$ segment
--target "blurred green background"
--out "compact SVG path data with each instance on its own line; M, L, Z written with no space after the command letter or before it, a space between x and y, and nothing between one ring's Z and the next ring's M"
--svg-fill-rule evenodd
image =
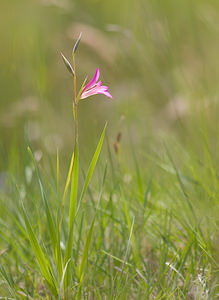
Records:
M63 0L9 0L1 0L0 19L1 50L0 65L1 98L0 103L0 126L1 146L4 150L6 161L11 143L15 142L20 150L25 151L23 142L32 144L35 149L42 149L55 154L58 147L64 156L73 146L73 124L72 111L73 83L61 59L60 51L70 60L72 47L80 32L84 33L77 55L77 70L79 82L83 82L84 76L92 77L97 67L100 68L102 82L107 85L114 98L112 101L100 95L82 101L79 110L79 125L82 156L86 157L89 147L93 148L106 121L108 121L108 139L112 146L118 131L122 131L122 146L126 149L130 146L130 136L133 143L144 153L152 137L159 140L161 135L176 136L182 142L199 146L195 132L201 128L201 124L209 118L213 144L218 131L217 115L219 76L218 58L219 48L219 2L215 0L164 0L138 0L134 1L126 0L112 1L88 0L77 1ZM128 155L128 151L124 151L124 157Z
M111 172L111 161L115 162L115 172L108 176L104 206L113 215L127 223L121 203L120 188L124 185L131 215L136 216L138 249L146 249L142 241L155 252L158 263L150 269L160 269L159 262L167 263L164 248L157 249L162 231L169 238L169 221L172 225L174 248L184 252L190 240L190 230L184 237L180 221L195 225L190 228L204 227L204 242L199 244L199 230L194 236L197 240L193 250L191 241L191 266L195 262L193 277L186 277L190 283L212 255L217 262L219 257L218 246L219 152L219 124L218 120L219 102L219 0L78 0L0 0L0 85L1 89L0 106L0 195L2 192L2 219L12 224L19 209L11 182L15 181L20 190L20 197L26 201L25 207L35 219L39 218L35 207L41 207L38 188L35 181L30 184L33 171L30 167L30 159L27 152L27 145L31 146L38 162L43 156L42 163L55 165L57 148L60 156L60 183L64 183L74 143L74 126L72 112L73 82L62 61L60 51L71 61L72 46L82 31L82 39L76 55L77 87L87 77L92 78L98 66L100 70L100 79L113 96L113 101L99 94L82 101L79 106L80 171L86 170L94 152L105 123L109 122L103 150L99 164L99 173L95 173L96 184L95 195L99 189L97 182L102 182L106 158ZM109 248L111 253L121 258L125 251L120 245L120 227L111 219L109 233L103 232L103 236L110 240ZM218 291L218 266L212 264L213 275L212 294L216 285ZM197 216L197 220L187 206L184 184ZM114 153L117 134L122 136L119 146L119 153ZM89 201L85 206L89 221L91 211ZM48 175L53 168L45 168L50 182L56 177ZM145 211L152 216L152 222L146 223ZM11 268L13 274L14 257L8 255ZM172 292L174 288L167 280L166 286ZM54 208L60 204L51 197ZM186 274L185 261L183 257L182 267ZM11 208L12 218L6 214ZM109 148L113 151L111 158ZM100 226L98 222L97 237ZM124 237L124 226L121 236ZM149 209L145 209L146 201Z

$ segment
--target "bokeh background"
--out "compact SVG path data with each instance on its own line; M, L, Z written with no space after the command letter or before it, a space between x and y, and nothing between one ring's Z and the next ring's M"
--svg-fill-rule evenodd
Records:
M213 0L39 0L0 0L0 209L1 213L0 230L13 241L18 241L24 254L28 249L16 221L24 218L19 215L21 198L33 224L43 224L42 229L48 235L45 218L38 185L32 175L34 171L27 149L30 144L48 187L49 201L55 212L61 205L59 194L52 190L56 185L55 167L57 148L60 156L60 191L63 190L74 142L74 126L72 112L73 82L61 58L60 51L71 61L72 48L81 31L82 39L76 55L78 86L87 75L90 80L99 66L102 82L109 87L113 100L97 95L84 100L79 104L80 190L83 176L87 170L105 123L108 122L107 133L89 193L89 201L84 201L80 216L84 221L82 238L78 239L84 241L94 213L107 160L108 168L101 205L106 212L100 214L100 219L95 221L95 244L103 241L99 249L105 249L119 258L123 258L127 242L130 238L127 223L135 216L135 232L136 244L144 266L150 261L149 269L145 268L149 283L156 288L157 296L160 288L170 297L177 287L181 288L179 279L163 282L163 271L168 259L178 251L181 258L176 266L186 279L186 292L182 299L195 299L194 282L201 282L201 289L210 294L218 296L218 284L219 238L218 221L219 177L219 124L218 120L219 104L219 0ZM3 264L12 276L18 269L17 276L23 285L23 267L6 239L0 241L3 250L0 254ZM102 277L93 267L87 274L88 285L102 286ZM96 247L92 255L103 260L111 272L111 263ZM212 275L206 275L206 284L200 280L199 270ZM68 228L68 219L64 218L63 228ZM192 266L193 274L188 272L187 265ZM129 286L135 291L135 280ZM26 279L28 291L31 286ZM102 289L108 290L107 284ZM121 138L118 144L118 134Z
M108 141L112 146L119 130L123 133L121 145L124 149L122 157L128 162L130 143L135 145L139 155L145 155L150 144L155 140L169 139L173 136L181 143L199 147L197 133L205 125L209 127L212 143L216 143L218 130L217 116L219 77L219 62L218 58L219 48L219 2L215 0L180 0L176 1L118 0L105 1L97 0L82 0L78 1L62 0L1 0L0 19L1 52L0 59L0 83L1 87L0 110L0 142L4 155L1 165L10 159L9 150L12 143L16 144L19 152L26 151L25 145L31 143L35 148L55 155L57 147L62 152L63 158L71 152L73 145L73 124L72 111L73 83L61 59L60 51L70 60L72 47L80 32L84 33L77 55L77 70L79 82L83 82L84 76L92 77L97 67L101 69L101 80L107 85L114 98L112 102L100 94L81 102L79 121L81 152L85 160L89 148L93 151L105 122L108 121Z

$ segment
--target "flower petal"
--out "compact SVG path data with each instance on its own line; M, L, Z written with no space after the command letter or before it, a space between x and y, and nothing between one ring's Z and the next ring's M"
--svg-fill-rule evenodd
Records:
M99 67L98 69L97 67L96 72L94 76L90 82L85 86L82 92L82 93L88 89L92 88L96 83L99 78L100 73L99 71ZM100 83L101 85L101 82Z
M101 86L97 88L100 90L103 91L108 91L108 87L106 86Z
M108 97L113 98L111 94L108 91L108 87L106 86L101 86L101 81L98 81L100 73L98 67L94 76L90 82L84 87L80 96L80 99L84 99L90 96L97 94L103 94Z
M103 94L107 96L108 97L113 98L111 94L108 92L108 88L107 86L103 86L97 87L97 86L87 91L84 91L81 95L81 99L84 99L90 96L97 94Z
M107 91L99 91L98 94L103 94L108 97L112 99L113 98L111 94Z
M84 99L90 96L97 94L97 92L94 87L93 89L91 89L87 91L82 92L80 99Z
M99 87L101 86L101 81L100 81L96 83L96 86Z

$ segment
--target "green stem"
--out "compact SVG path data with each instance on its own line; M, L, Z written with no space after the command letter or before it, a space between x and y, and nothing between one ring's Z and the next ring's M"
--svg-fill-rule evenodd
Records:
M78 137L78 124L77 111L77 107L76 84L76 73L75 62L75 58L73 54L73 60L74 78L74 93L73 108L73 112L75 127L75 134L74 151L74 156L73 165L71 170L71 174L70 179L72 176L72 174L74 167L75 158L76 148ZM67 191L66 191L63 196L62 205L62 210L61 217L59 225L59 231L61 231L61 225L63 220L64 214L65 201L66 197Z

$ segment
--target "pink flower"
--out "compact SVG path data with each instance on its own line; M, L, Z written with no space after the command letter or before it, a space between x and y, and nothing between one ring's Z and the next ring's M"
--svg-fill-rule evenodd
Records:
M101 86L101 81L98 81L100 72L99 71L98 67L94 76L90 82L84 87L81 94L80 99L84 99L90 96L97 94L103 94L107 96L108 97L112 98L112 96L108 91L108 87L106 86Z

